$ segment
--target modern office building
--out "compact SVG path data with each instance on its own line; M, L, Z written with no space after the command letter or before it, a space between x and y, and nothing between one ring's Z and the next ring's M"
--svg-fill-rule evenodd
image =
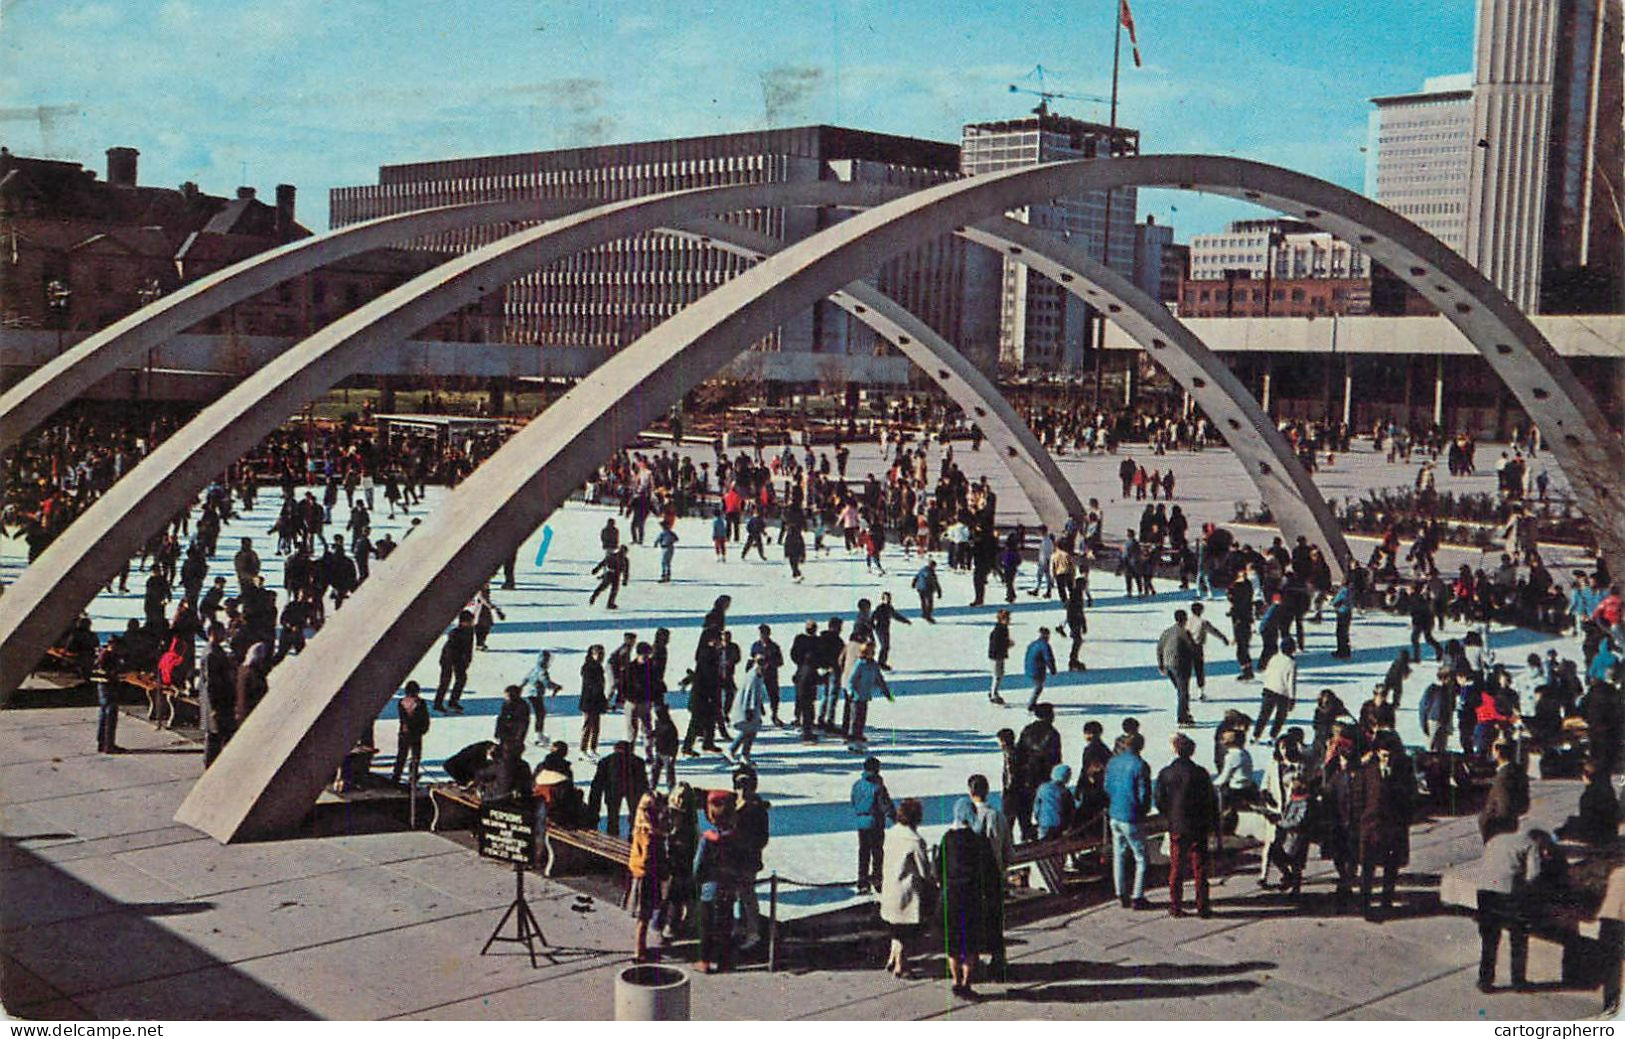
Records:
M1080 369L1092 337L1092 311L1061 286L1008 257L975 254L966 277L966 296L973 308L989 289L997 294L998 364L1008 370L1064 371ZM1032 114L1021 118L965 125L962 135L962 172L974 175L1055 161L1136 154L1139 149L1139 131L1093 123L1054 114L1043 105ZM1067 237L1129 279L1134 277L1137 193L1132 187L1026 206L1012 214L1016 219Z
M1170 226L1157 224L1153 216L1148 215L1145 221L1136 225L1133 258L1134 270L1133 279L1137 287L1161 302L1172 304L1178 302L1181 283L1188 272L1190 257L1189 246L1173 242L1174 229Z
M1622 105L1621 0L1480 0L1475 38L1472 139L1475 152L1469 179L1464 255L1529 312L1620 310L1624 240L1620 218L1625 162L1621 148Z
M1372 98L1366 193L1418 223L1470 260L1517 303L1530 312L1625 312L1625 152L1621 142L1625 117L1625 61L1622 56L1622 0L1478 0L1474 73L1430 78L1419 93Z
M1420 92L1373 98L1374 110L1370 113L1367 153L1366 194L1417 224L1460 253L1465 243L1469 177L1472 159L1473 75L1469 73L1427 78Z
M1225 280L1227 271L1244 271L1249 277L1262 278L1270 265L1272 278L1368 278L1371 265L1368 257L1347 243L1304 222L1282 218L1233 221L1223 233L1194 235L1190 242L1190 281Z
M511 197L617 199L656 192L733 184L836 180L895 183L916 189L959 176L959 149L952 144L823 126L382 166L377 185L333 189L330 221L335 228L378 216L438 205ZM507 286L504 307L507 338L516 342L618 350L748 267L749 261L691 241L654 233L610 244L538 269ZM875 285L974 355L979 343L963 334L961 288L965 242L948 235L889 262L873 275ZM873 355L880 347L866 328L827 302L786 321L756 348L770 354L817 354L829 361L778 363L767 357L758 366L769 381L803 381L814 368L838 377L842 356ZM798 208L760 211L732 217L782 243L795 242L842 218L828 211ZM427 248L466 251L491 242L506 229L482 226L420 243ZM988 340L978 361L991 369L994 343Z

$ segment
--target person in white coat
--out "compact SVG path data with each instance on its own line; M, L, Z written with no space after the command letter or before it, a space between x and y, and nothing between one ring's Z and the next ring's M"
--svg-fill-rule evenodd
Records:
M729 714L729 722L734 728L735 738L725 755L732 764L754 765L750 753L755 739L762 726L768 702L766 682L763 676L763 656L759 654L753 656L746 686L735 698Z
M926 904L931 896L934 873L931 867L927 845L917 830L924 815L921 802L913 798L903 800L896 808L895 824L886 832L883 857L884 867L879 900L881 919L889 925L891 938L887 969L900 978L908 977L907 949L922 928Z

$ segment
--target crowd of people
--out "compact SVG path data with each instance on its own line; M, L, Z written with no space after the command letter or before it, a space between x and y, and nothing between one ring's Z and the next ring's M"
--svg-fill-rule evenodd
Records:
M1168 831L1170 912L1184 912L1183 883L1195 882L1194 912L1211 913L1209 879L1222 836L1245 811L1267 820L1260 875L1297 894L1313 847L1334 866L1338 906L1353 898L1375 920L1392 908L1416 796L1458 781L1448 756L1495 775L1485 841L1520 832L1515 778L1531 740L1554 762L1576 745L1588 785L1571 834L1612 835L1600 792L1621 762L1621 593L1605 570L1573 572L1569 590L1551 578L1529 531L1513 530L1500 568L1440 574L1437 537L1424 528L1406 553L1395 530L1339 582L1317 546L1275 538L1261 552L1214 523L1195 529L1174 498L1174 471L1121 456L1121 499L1146 502L1137 526L1110 546L1098 500L1062 529L998 527L995 491L957 465L952 443L937 451L899 429L887 431L881 471L848 478L849 447L715 450L709 462L673 450L622 451L588 483L587 498L615 502L591 599L612 608L631 577L631 547L653 544L663 581L672 579L678 517L710 516L715 556L780 553L794 582L810 554L859 551L880 576L901 551L919 607L906 614L884 590L858 600L851 615L810 620L782 647L767 624L739 640L728 627L729 596L719 596L703 620L691 664L671 669L672 631L626 632L612 652L594 644L579 664L579 745L547 738L547 702L565 690L547 651L506 694L492 734L445 760L446 775L491 799L520 798L543 825L598 825L617 835L623 808L629 813L637 958L649 958L649 935L697 934L703 969L723 969L761 936L755 889L769 835L769 805L757 795L756 736L770 725L790 727L808 744L831 738L866 759L851 792L860 892L875 892L891 938L887 968L905 976L925 932L940 921L955 996L971 1000L983 956L1001 972L1005 871L1014 844L1109 831L1114 891L1128 910L1146 909L1147 840L1154 825ZM116 754L118 675L140 669L197 692L208 765L265 693L267 674L308 640L394 549L391 537L372 538L371 515L416 507L428 482L457 482L497 440L442 451L422 441L386 444L343 427L317 435L284 430L217 480L133 562L145 576L142 620L102 643L84 620L61 643L100 686L99 750ZM871 702L892 696L893 637L902 625L935 623L939 554L948 570L970 573L970 606L990 605L988 700L1003 705L1007 662L1019 650L1030 723L992 733L1005 759L997 804L987 777L972 775L935 850L921 837L921 799L891 797L865 731ZM1157 596L1156 581L1174 580L1193 598L1156 642L1156 665L1172 686L1178 724L1166 765L1154 774L1133 718L1109 746L1099 720L1088 722L1077 770L1067 763L1044 685L1060 668L1047 626L1020 650L1008 614L986 595L1058 597L1070 669L1084 670L1091 570L1111 562L1132 598ZM33 555L167 432L107 434L89 421L52 427L7 457L7 521L21 527ZM1388 608L1410 618L1411 646L1353 712L1332 688L1318 693L1312 735L1286 723L1298 700L1296 664L1324 612L1332 616L1331 656L1351 657L1355 616ZM469 669L503 611L489 584L468 604L440 647L440 677L432 699L410 682L399 702L395 779L418 764L434 714L460 713ZM1111 427L1151 436L1151 454L1208 438L1202 420L1067 416L1036 414L1034 427L1084 450L1118 450ZM1255 717L1231 710L1215 730L1212 771L1197 762L1191 699L1205 700L1208 648L1217 640L1236 656L1239 681L1261 684ZM1487 626L1502 621L1576 633L1578 659L1532 657L1521 667L1495 661ZM236 592L208 567L225 529L270 488L283 500L265 535L241 538L232 562ZM1428 746L1408 749L1396 733L1397 711L1427 644L1438 673L1415 700ZM682 761L716 753L733 768L733 789L715 792L678 779ZM1290 437L1313 452L1347 448L1348 429L1302 427ZM625 735L600 755L604 715L624 715ZM280 607L260 550L282 557ZM687 692L687 732L678 728L668 696ZM1206 605L1222 598L1229 625L1215 625ZM535 769L523 758L532 738L547 754ZM584 792L575 787L574 768L584 761L593 772ZM342 531L332 530L340 495L348 511ZM1438 639L1450 623L1464 628L1462 638ZM1253 767L1255 747L1269 747L1263 769Z

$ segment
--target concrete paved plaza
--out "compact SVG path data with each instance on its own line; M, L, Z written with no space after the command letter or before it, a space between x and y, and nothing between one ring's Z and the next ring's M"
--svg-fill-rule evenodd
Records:
M344 814L325 816L324 835L225 848L170 820L200 764L197 747L126 717L119 738L135 754L95 756L93 707L30 707L27 690L0 720L0 829L7 841L0 895L5 1005L28 1017L608 1017L613 969L630 952L631 921L602 900L583 913L575 890L537 878L530 895L549 939L570 951L533 972L519 955L475 955L512 893L512 876L440 835L345 831ZM1436 875L1478 853L1471 817L1422 822L1404 888L1407 911L1384 927L1325 915L1330 887L1323 867L1301 911L1256 888L1249 870L1217 889L1218 915L1208 922L1101 907L1043 919L1016 930L1014 979L987 1005L954 1008L942 983L898 983L868 960L771 975L760 969L694 981L697 1017L1306 1017L1572 1017L1596 1012L1596 992L1479 995L1472 986L1477 937L1469 918L1437 914ZM833 542L796 586L771 543L767 562L713 561L707 520L682 520L673 584L658 585L655 549L632 548L632 578L615 613L585 604L607 507L573 504L552 518L546 556L538 565L541 531L521 550L518 590L496 594L505 615L472 668L464 716L436 715L424 749L430 769L468 742L489 737L504 684L520 681L539 648L555 650L554 676L566 689L550 706L547 734L575 742L581 652L595 642L612 649L623 631L673 630L672 684L691 660L701 615L718 593L733 595L730 628L746 647L764 622L787 651L804 618L850 617L855 600L889 590L914 624L894 630L892 702L872 706L869 733L894 797L922 797L933 841L971 772L1000 776L994 730L1025 725L1026 712L987 703L986 634L994 608L969 609L969 577L946 573L938 625L921 624L909 581L918 563L889 548L883 577ZM1173 691L1154 669L1154 640L1190 595L1168 588L1152 600L1125 600L1120 579L1097 572L1083 673L1061 673L1047 691L1074 768L1084 719L1098 718L1112 734L1128 714L1142 720L1153 769L1167 762ZM834 739L803 746L789 730L766 729L756 745L764 795L775 807L766 867L794 880L828 884L853 879L855 849L845 798L862 758ZM1400 619L1373 614L1356 623L1354 660L1331 661L1331 625L1311 626L1293 723L1308 726L1315 690L1329 685L1355 706L1385 670L1408 631ZM1235 500L1256 501L1228 451L1144 460L1179 473L1178 500L1194 520L1230 521ZM1115 502L1117 456L1061 460L1082 495L1108 504L1108 534L1137 518L1139 504ZM1234 657L1212 645L1208 699L1193 710L1205 728L1231 706L1253 713L1259 687L1236 683ZM1331 497L1409 481L1414 472L1360 451L1321 478ZM278 589L281 565L268 553L276 492L223 532L211 573L227 574L240 537L253 535ZM1000 490L1001 520L1027 512L991 453L958 445L955 456L974 477L986 471ZM858 903L852 888L786 888L782 915L792 917ZM1042 625L1060 626L1059 606L1022 594L1013 607L1018 651ZM104 635L140 612L139 573L128 595L102 595L90 613ZM1514 629L1491 637L1503 660L1569 643ZM679 778L710 787L727 783L728 765L712 755L679 764ZM1572 810L1578 784L1539 784L1538 814L1560 817ZM1414 744L1423 667L1400 710L1400 733ZM1482 477L1441 482L1441 489L1493 490L1493 451L1480 453ZM430 691L438 674L436 645L412 674ZM395 743L392 707L377 731L385 768ZM1556 980L1555 951L1537 952L1535 978ZM406 530L379 499L374 532ZM5 543L6 578L21 568L20 544ZM875 446L856 446L853 472L873 465ZM1005 697L1019 706L1028 686L1012 675ZM624 731L615 718L605 719L605 746ZM1212 619L1228 632L1220 602Z

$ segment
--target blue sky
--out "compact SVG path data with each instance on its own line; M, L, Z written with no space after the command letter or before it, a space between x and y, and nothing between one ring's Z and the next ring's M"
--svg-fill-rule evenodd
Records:
M175 185L190 179L221 195L246 182L267 193L279 181L299 185L301 220L325 228L328 187L375 182L378 164L822 122L953 141L964 122L1020 115L1032 101L1006 89L1042 63L1051 88L1083 95L1108 93L1115 0L1003 3L950 0L804 0L796 2L413 0L0 0L0 108L76 105L44 141L37 123L12 117L0 125L0 139L15 152L76 159L101 172L105 148L120 143L141 149L142 182ZM1425 76L1470 69L1474 0L1132 0L1145 66L1135 70L1125 54L1120 121L1141 128L1145 151L1226 153L1286 165L1361 189L1368 97L1416 89ZM1141 209L1175 225L1181 239L1250 212L1229 201L1161 192L1142 194ZM1079 101L1057 105L1066 114L1105 121L1105 106Z

